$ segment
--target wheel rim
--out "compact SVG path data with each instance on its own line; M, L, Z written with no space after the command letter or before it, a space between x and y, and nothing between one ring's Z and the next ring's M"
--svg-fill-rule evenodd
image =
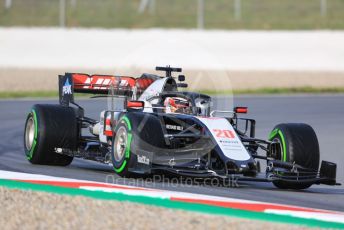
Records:
M279 158L281 159L277 159L283 161L283 153L284 155L283 150L282 144L279 138L275 138L271 141L274 142L275 142L279 143L280 149L280 153Z
M31 149L34 141L35 131L35 122L32 116L28 119L25 130L25 147L29 152Z
M126 150L127 144L127 132L125 128L126 127L120 127L117 132L115 140L115 148L114 155L115 161L119 162L120 161L124 158Z

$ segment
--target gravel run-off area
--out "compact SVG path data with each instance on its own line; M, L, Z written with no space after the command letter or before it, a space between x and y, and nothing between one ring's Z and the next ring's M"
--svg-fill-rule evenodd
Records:
M0 202L1 206L0 217L0 223L1 229L108 229L266 229L306 229L306 227L294 225L283 224L215 215L210 215L193 212L157 207L129 202L109 201L93 199L81 196L68 196L54 194L45 192L29 191L25 191L0 187Z

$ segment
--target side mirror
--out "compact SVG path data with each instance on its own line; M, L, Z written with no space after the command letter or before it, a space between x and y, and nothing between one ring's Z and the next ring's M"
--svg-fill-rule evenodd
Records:
M183 82L181 81L185 81L185 75L179 75L178 77L178 81Z
M127 101L127 108L140 109L144 108L144 101Z

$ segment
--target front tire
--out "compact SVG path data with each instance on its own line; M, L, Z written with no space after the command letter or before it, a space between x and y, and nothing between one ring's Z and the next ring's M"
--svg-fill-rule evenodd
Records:
M140 165L138 158L140 151L145 152L145 151L154 154L164 149L164 139L161 124L158 118L149 114L131 112L122 116L115 129L114 136L112 139L111 156L115 172L122 177L139 177L151 175L150 166L146 165ZM139 126L141 130L137 130Z
M312 169L318 172L320 158L320 154L318 140L315 132L312 127L306 124L298 123L290 123L286 124L280 124L276 126L270 134L269 141L278 141L281 145L281 154L277 160L280 160L286 162L295 163L306 168ZM281 181L273 181L273 184L277 187L283 189L304 189L308 188L313 184L307 183L296 183Z
M28 115L26 121L24 133L24 148L25 154L30 163L35 164L65 166L69 165L72 161L73 157L59 154L55 152L55 148L62 148L75 149L77 144L77 124L75 112L73 108L58 106L60 105L37 105L39 104L33 106L32 110Z

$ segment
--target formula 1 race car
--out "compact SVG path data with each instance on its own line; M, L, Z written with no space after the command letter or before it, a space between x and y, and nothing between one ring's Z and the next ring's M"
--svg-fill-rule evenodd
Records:
M255 119L239 118L239 114L247 113L247 107L236 107L231 111L212 110L213 101L217 99L204 94L182 90L188 87L183 74L173 78L172 72L181 72L181 68L168 67L157 67L156 71L165 71L165 76L145 74L138 78L122 76L96 75L69 73L59 76L59 105L37 104L33 106L27 117L24 136L24 148L27 159L33 164L68 166L75 157L111 164L118 175L125 177L133 177L160 173L191 178L218 178L225 181L234 177L244 181L267 181L282 189L304 189L316 184L339 185L336 181L336 164L322 160L319 171L320 154L317 137L313 129L307 124L292 123L280 124L274 127L267 141L255 137ZM74 93L94 94L94 98L105 97L108 101L108 108L99 112L101 119L95 120L84 115L84 109L74 101ZM260 172L260 161L266 161L266 172Z

